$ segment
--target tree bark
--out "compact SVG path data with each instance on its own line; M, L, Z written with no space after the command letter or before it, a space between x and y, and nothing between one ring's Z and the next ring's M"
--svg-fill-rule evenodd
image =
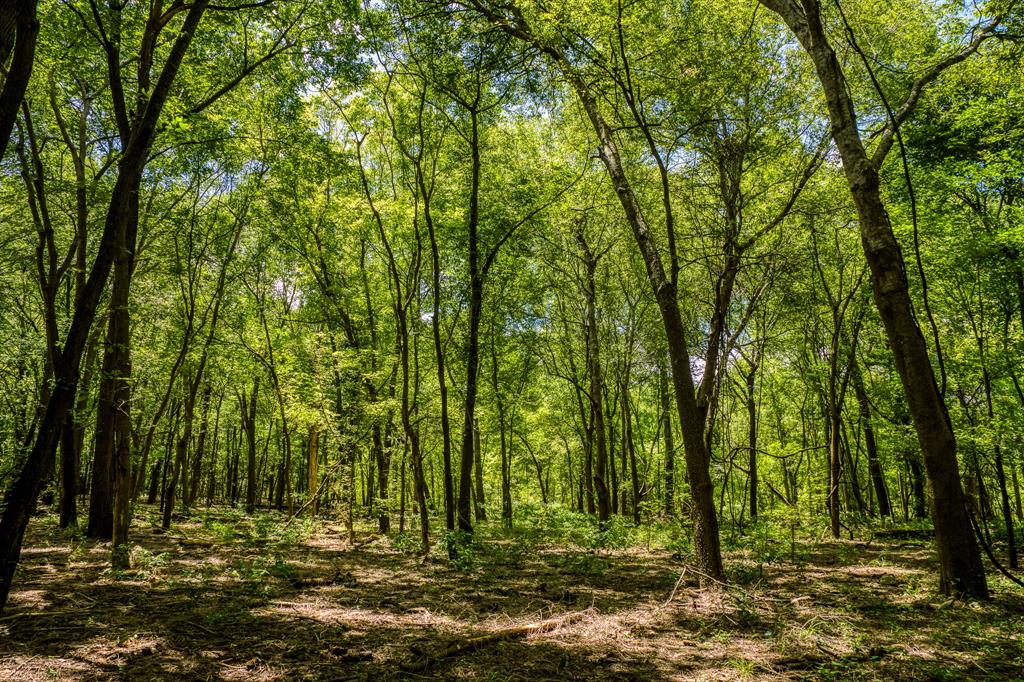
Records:
M9 56L13 55L9 66L6 70L2 91L0 91L0 159L4 155L17 118L18 110L21 105L30 80L34 62L35 49L40 26L37 16L37 0L7 0L0 8L0 66L4 66Z
M473 431L474 445L475 492L475 520L479 522L487 520L485 495L483 481L483 473L481 435L479 425L479 420L475 418Z
M979 549L969 520L956 458L956 442L947 410L934 375L924 337L914 315L901 251L881 198L878 169L864 148L858 128L854 104L839 59L828 41L817 0L760 0L764 5L781 16L811 58L826 99L833 138L841 156L850 192L858 213L863 250L870 269L874 297L906 396L920 445L932 492L933 515L940 566L940 589L945 592L987 599L988 589Z
M250 514L255 511L256 501L256 488L257 484L256 475L257 460L256 437L256 413L258 392L260 381L258 375L254 380L251 398L242 393L240 403L243 422L243 427L247 442L247 476L246 499L246 512Z
M480 255L478 237L480 173L481 169L478 110L474 107L469 111L471 126L470 132L471 178L467 228L468 236L468 269L470 290L466 369L466 378L458 498L456 507L459 530L471 533L473 529L471 518L471 493L474 455L473 434L479 365L479 330L481 318L483 297L483 281L480 265Z

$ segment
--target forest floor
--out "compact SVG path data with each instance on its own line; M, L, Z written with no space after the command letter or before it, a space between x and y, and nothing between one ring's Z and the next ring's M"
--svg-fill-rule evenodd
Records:
M700 589L691 568L679 582L682 560L663 548L592 549L484 528L483 537L456 567L437 552L427 560L413 552L407 535L397 541L363 530L352 545L338 522L303 520L286 527L281 516L264 512L251 517L220 507L178 521L171 533L159 534L156 511L144 506L133 527L133 568L122 573L109 570L109 545L73 538L56 531L53 517L34 518L7 608L0 620L0 680L98 679L299 680L483 679L487 680L852 679L1024 679L1024 594L995 577L991 602L962 604L937 594L933 552L927 542L785 542L769 563L755 562L749 549L730 551L725 558L733 585L724 589ZM486 639L457 651L472 638L569 614L569 618L523 636Z

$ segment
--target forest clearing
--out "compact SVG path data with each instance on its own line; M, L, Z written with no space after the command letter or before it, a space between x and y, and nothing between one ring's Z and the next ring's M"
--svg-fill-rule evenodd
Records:
M579 0L554 6L546 0L0 0L0 678L17 680L568 679L1024 679L1024 493L1024 1L1004 0Z

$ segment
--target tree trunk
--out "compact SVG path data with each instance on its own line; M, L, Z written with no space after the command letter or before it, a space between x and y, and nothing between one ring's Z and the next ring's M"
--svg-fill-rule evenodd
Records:
M621 389L623 441L623 451L621 455L624 459L628 457L630 470L632 499L632 511L634 523L639 526L641 522L641 512L640 505L642 500L632 427L632 416L630 403L629 382L629 370L624 375Z
M475 520L479 522L487 520L485 497L483 482L483 474L481 437L479 425L479 420L475 418L473 431L474 443L475 494Z
M473 434L479 365L479 333L483 296L483 281L480 269L478 235L480 174L481 168L478 117L477 109L471 109L470 114L471 129L470 140L471 164L471 180L468 225L468 269L470 290L466 369L466 381L457 510L458 524L461 531L472 533L472 528L470 503L474 457Z
M675 516L674 503L675 455L675 447L672 426L668 377L665 367L661 366L659 370L661 409L662 416L665 453L664 464L664 480L665 490L664 497L665 505L665 516L671 518Z
M311 425L309 431L307 457L307 496L311 501L308 508L310 515L316 515L318 512L319 500L316 496L319 483L318 478L319 441L320 437L319 430L316 425Z
M12 55L10 66L6 69L3 88L0 92L0 159L4 155L17 118L17 115L29 83L33 67L36 43L40 26L37 16L37 0L11 0L0 6L0 65L5 65L8 57Z
M204 457L209 423L209 411L212 393L212 388L208 382L204 387L201 402L201 410L200 427L192 463L188 492L184 497L185 507L192 507L200 491L203 469L202 465Z
M256 488L257 484L256 475L257 460L256 439L256 412L258 392L260 381L258 375L254 380L251 398L241 393L241 409L244 429L247 442L247 465L246 512L251 514L255 511L256 503Z
M77 391L75 409L68 417L63 425L62 440L60 519L59 524L62 529L77 525L77 497L79 493L80 468L85 434L85 419L88 406L88 398L97 354L99 325L91 332L85 355L85 368L82 381Z
M746 378L746 402L748 422L748 445L749 511L752 522L756 522L758 517L758 485L757 434L758 436L756 393L756 376L759 366L755 363L751 363Z
M767 7L781 15L811 58L824 93L830 117L832 135L841 156L850 191L858 213L863 249L870 269L874 297L906 396L920 444L932 492L933 513L940 568L940 587L943 592L986 598L988 589L980 554L969 519L957 464L956 442L947 410L934 375L924 337L914 315L901 251L881 198L878 170L865 151L858 128L854 104L839 60L828 41L817 0L761 0Z
M54 372L54 387L39 425L37 438L17 477L5 495L3 516L0 520L0 610L5 604L19 559L25 530L39 494L52 473L60 431L75 396L83 350L113 263L118 238L130 217L131 205L137 198L143 170L163 107L185 53L209 0L197 0L188 9L185 19L169 52L163 69L144 110L136 113L137 125L125 145L121 156L102 235L88 279L75 305L75 312ZM9 105L16 111L21 98L4 96L0 105L0 116ZM11 79L5 81L5 94Z
M587 359L592 437L594 460L593 481L596 492L598 517L602 527L609 521L611 510L610 492L608 486L608 466L607 433L604 420L603 395L603 383L598 330L596 315L596 273L598 262L600 257L587 242L581 225L577 230L575 237L580 249L586 273L584 284L584 291L586 299L585 324L587 339Z
M868 460L868 469L878 506L879 514L882 518L891 517L892 511L889 496L881 466L870 411L870 401L865 388L863 377L859 363L855 361L851 364L852 378L856 399L858 403L860 418L864 430L865 442Z

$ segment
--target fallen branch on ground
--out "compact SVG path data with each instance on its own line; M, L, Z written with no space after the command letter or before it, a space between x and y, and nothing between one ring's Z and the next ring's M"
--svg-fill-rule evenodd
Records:
M677 591L685 576L688 568L684 566L679 576L666 601L662 604L660 608L664 608L668 606L672 601Z
M415 647L411 647L415 658L403 666L403 670L409 672L424 671L447 659L469 653L496 642L524 638L529 635L550 631L576 622L593 612L592 608L539 622L500 629L453 643L439 652L422 651Z

